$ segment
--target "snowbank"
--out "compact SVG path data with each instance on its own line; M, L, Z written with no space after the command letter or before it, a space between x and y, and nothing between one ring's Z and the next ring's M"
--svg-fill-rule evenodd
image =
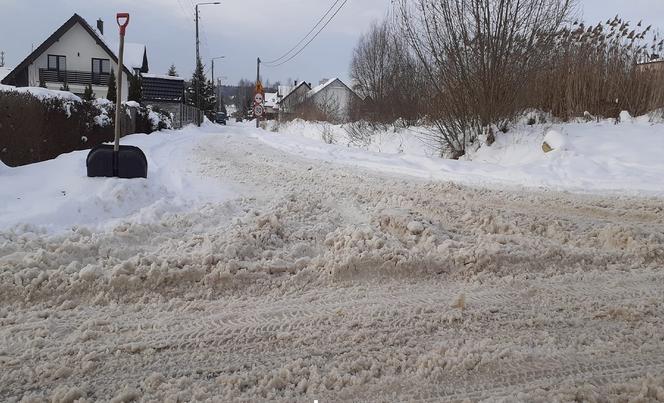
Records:
M121 143L139 146L147 155L149 168L147 179L87 178L86 165L87 150L61 155L56 159L16 168L0 165L0 215L0 229L7 229L19 226L24 229L57 232L82 225L90 228L107 229L124 220L140 223L154 222L165 214L183 210L202 203L223 201L234 194L228 187L214 181L204 179L196 172L188 168L190 151L200 139L213 135L196 128L190 127L180 131L167 131L147 135L137 134L122 138Z
M364 141L350 138L346 125L333 125L323 122L308 122L301 119L296 119L289 122L279 123L272 121L268 123L267 130L284 134L304 137L311 140L324 141L323 132L330 131L332 143L341 146L355 148L372 152L391 154L404 154L434 157L437 153L433 148L428 146L422 135L423 128L398 128L394 126L388 126L376 131L369 141Z
M613 119L596 123L579 123L521 126L507 133L496 135L496 143L468 153L464 160L457 161L437 158L435 149L425 143L427 127L379 132L366 145L358 145L349 140L346 131L340 126L331 126L325 129L321 124L299 121L268 128L279 132L251 131L253 135L272 147L307 158L347 164L393 174L402 174L432 180L453 181L470 185L532 187L545 189L581 192L606 192L630 194L664 195L664 161L661 157L661 151L664 147L664 123L651 123L645 117L617 124ZM332 144L326 144L322 137L323 130L331 131L335 140ZM553 152L546 153L541 149L545 139L555 144Z
M5 85L0 85L0 92L9 92L28 93L36 97L41 100L45 100L51 98L56 98L61 99L67 101L78 102L82 102L81 98L74 94L70 92L64 91L50 90L45 88L37 87L17 87Z

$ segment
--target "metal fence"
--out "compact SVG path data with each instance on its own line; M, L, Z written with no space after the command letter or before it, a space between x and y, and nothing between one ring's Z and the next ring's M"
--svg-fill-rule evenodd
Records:
M204 113L196 107L184 104L181 104L181 110L179 122L179 128L185 126L189 124L195 124L200 125L203 121Z

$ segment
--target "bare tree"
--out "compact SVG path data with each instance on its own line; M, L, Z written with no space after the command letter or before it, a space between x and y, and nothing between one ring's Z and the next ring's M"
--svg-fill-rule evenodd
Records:
M420 64L410 51L400 32L394 28L394 20L387 18L380 22L372 24L368 32L360 38L354 51L350 69L355 89L366 101L370 116L364 117L383 122L389 122L399 118L411 120L417 119L422 113L421 104L423 83Z
M396 0L396 9L402 32L421 63L433 89L430 114L437 131L436 135L443 148L454 157L460 157L481 132L493 125L501 127L526 107L527 78L545 67L546 55L553 51L557 34L574 9L572 0Z

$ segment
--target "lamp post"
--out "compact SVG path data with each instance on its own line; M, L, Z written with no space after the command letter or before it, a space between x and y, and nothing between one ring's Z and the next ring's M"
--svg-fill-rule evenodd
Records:
M217 1L218 2L211 2L197 3L195 6L195 15L196 37L196 59L195 70L197 67L198 63L200 60L200 53L199 46L200 48L199 31L199 6L208 5L218 5L221 3ZM200 85L197 85L195 89L196 91L196 103L199 109L201 105L200 94ZM201 120L199 116L198 123L200 127Z
M218 56L220 57L215 57L211 59L211 70L212 78L213 94L214 92L216 98L215 105L215 112L218 111L219 107L219 102L218 97L219 99L216 89L216 84L214 72L214 61L218 59L223 59L226 57L224 56Z

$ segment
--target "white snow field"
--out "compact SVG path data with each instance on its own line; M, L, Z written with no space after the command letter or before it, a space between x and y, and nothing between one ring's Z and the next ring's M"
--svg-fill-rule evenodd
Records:
M233 124L125 137L123 143L141 146L150 163L148 180L85 178L85 152L74 152L46 162L13 169L0 164L0 402L87 402L282 401L286 402L377 401L562 401L641 402L664 401L664 169L661 158L664 125L636 121L615 125L609 123L531 128L542 133L532 140L520 131L500 137L491 150L478 149L467 162L428 158L413 136L399 142L385 133L382 150L323 144L306 126L302 132L276 133ZM564 136L564 149L544 155L540 143L551 129Z

